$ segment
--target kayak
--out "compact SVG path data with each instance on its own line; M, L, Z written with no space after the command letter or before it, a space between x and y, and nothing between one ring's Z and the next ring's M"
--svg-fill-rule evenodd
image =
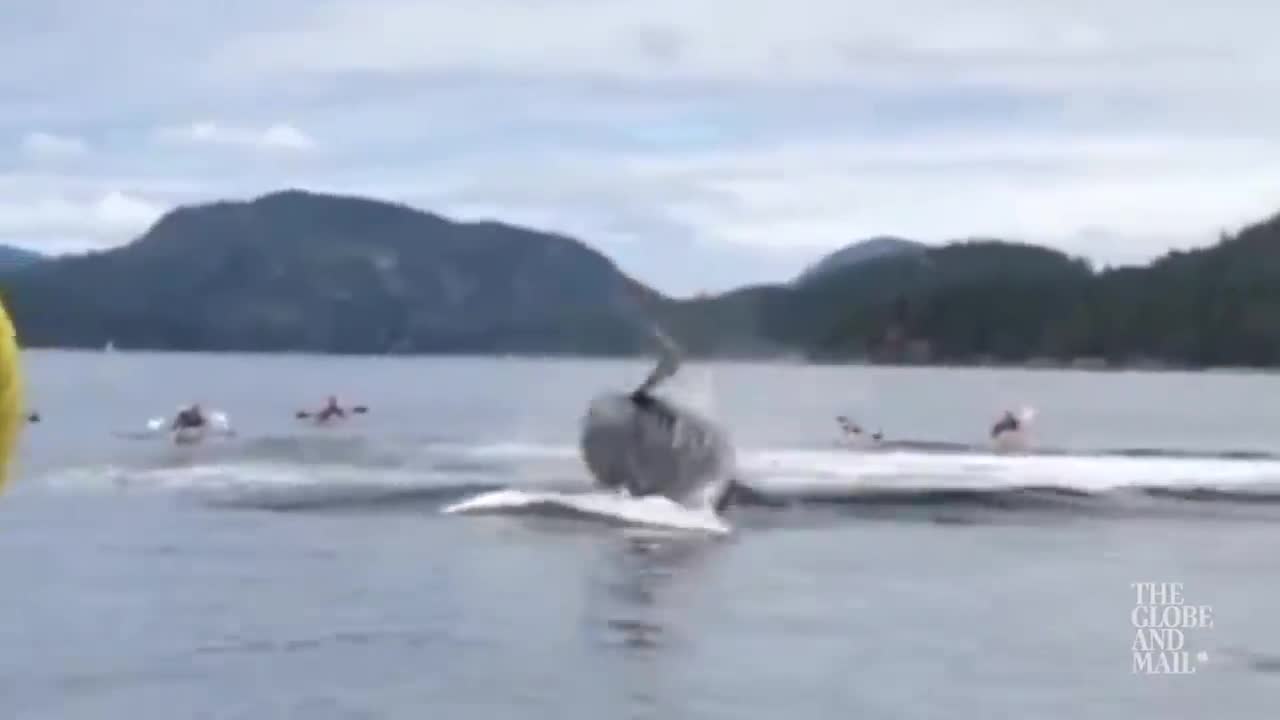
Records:
M176 444L182 445L187 444L197 444L203 441L206 435L206 427L189 428L181 428L173 432L173 439Z
M226 415L221 412L210 412L206 423L198 427L184 427L169 431L174 444L183 445L192 445L202 443L212 435L217 435L228 437L235 434ZM170 421L157 417L148 421L147 428L151 433L158 433L164 431L170 427Z
M23 403L22 380L20 364L20 352L14 327L4 303L0 302L0 491L7 483L20 429L27 423L22 410Z

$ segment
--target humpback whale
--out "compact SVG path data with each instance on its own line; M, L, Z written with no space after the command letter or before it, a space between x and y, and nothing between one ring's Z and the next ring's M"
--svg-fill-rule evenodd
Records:
M654 333L660 347L658 364L642 384L632 392L612 392L599 394L591 401L582 421L580 447L583 459L598 485L609 489L624 490L634 497L660 495L689 507L711 507L720 512L728 506L736 489L734 449L724 431L708 418L667 398L652 394L656 387L676 373L681 363L681 352L669 338L655 328Z

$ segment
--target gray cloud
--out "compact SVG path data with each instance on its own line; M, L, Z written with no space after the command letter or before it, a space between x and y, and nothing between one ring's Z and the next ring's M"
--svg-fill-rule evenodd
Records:
M89 149L87 143L79 137L61 135L40 131L33 131L23 137L21 143L21 151L31 157L42 158L62 159L76 157L86 154Z
M298 186L383 196L450 213L521 221L574 234L603 249L644 280L678 293L790 276L822 252L862 236L892 232L934 242L969 235L999 235L1053 244L1103 262L1129 262L1215 239L1218 231L1273 212L1280 196L1280 49L1270 38L1280 7L1240 0L1172 9L1153 0L1058 2L1046 0L904 0L890 5L839 0L590 1L238 0L137 0L123 13L114 5L49 0L13 6L0 28L0 240L62 248L123 242L172 205Z
M679 32L671 28L657 25L643 25L632 29L631 34L631 41L642 54L661 64L672 64L679 61L686 46L686 41Z
M316 146L315 140L306 133L290 124L276 123L264 128L246 128L222 125L211 121L200 121L184 125L159 128L154 134L154 139L161 143L183 145L234 147L271 151L308 151Z

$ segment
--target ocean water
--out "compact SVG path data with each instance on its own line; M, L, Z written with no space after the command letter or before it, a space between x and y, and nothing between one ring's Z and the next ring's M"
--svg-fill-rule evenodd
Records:
M1134 718L1270 718L1280 683L1280 412L1277 376L911 369L735 364L689 366L670 393L720 418L736 442L742 482L756 492L718 518L651 503L594 495L574 448L579 416L593 392L632 385L648 370L643 362L32 352L26 358L30 403L44 418L24 433L17 478L0 501L0 567L6 592L0 624L0 717L21 719L246 718ZM184 448L145 432L146 422L192 400L229 414L237 436ZM1003 457L985 451L987 428L1005 408L1035 407L1034 453ZM332 393L371 412L324 429L293 418ZM839 447L834 419L847 414L896 443L872 453ZM1175 604L1173 634L1134 626ZM1140 597L1134 583L1159 583L1159 596ZM1183 673L1151 673L1163 658ZM1191 623L1185 607L1213 620Z

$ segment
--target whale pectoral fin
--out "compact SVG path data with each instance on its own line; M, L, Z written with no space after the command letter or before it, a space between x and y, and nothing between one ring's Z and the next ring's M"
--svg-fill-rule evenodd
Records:
M717 500L714 507L717 514L722 513L731 505L736 501L735 495L737 494L739 485L736 480L730 480L726 489Z
M731 478L719 488L718 495L706 498L708 504L719 515L732 506L741 504L745 501L749 501L756 493L735 478ZM707 488L706 492L717 492L714 485Z
M721 513L731 505L743 505L775 507L785 507L787 503L779 499L771 497L764 493L735 479L730 481L729 486L716 505L716 512Z
M636 394L645 395L666 380L676 374L682 362L682 352L675 342L658 328L654 326L652 333L658 345L659 355L658 363L645 380L636 390Z

